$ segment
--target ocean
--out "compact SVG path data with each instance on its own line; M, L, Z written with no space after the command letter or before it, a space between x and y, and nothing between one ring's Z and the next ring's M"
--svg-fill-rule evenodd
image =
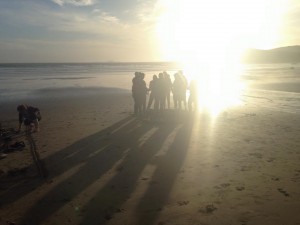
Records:
M46 95L52 95L67 94L67 92L60 92L57 90L68 89L72 90L87 89L92 90L96 88L112 88L116 90L130 91L131 87L131 82L135 71L140 71L146 74L146 83L149 84L153 74L157 74L162 71L166 71L172 76L176 71L184 69L175 63L158 62L148 63L143 63L41 63L35 64L31 63L21 64L0 64L0 103L11 100L20 98L21 99L42 97ZM272 109L296 113L300 113L300 64L250 64L241 66L239 78L245 85L245 89L241 97L245 103L251 99L256 99L255 103L259 107L267 107ZM72 91L68 94L75 94Z
M159 71L168 71L172 73L180 68L175 63L43 63L41 64L0 64L0 101L4 101L9 99L23 97L34 97L36 93L45 90L56 90L62 88L97 88L101 87L114 88L129 90L131 89L131 81L135 71L142 71L147 74L146 78L147 84L152 76Z

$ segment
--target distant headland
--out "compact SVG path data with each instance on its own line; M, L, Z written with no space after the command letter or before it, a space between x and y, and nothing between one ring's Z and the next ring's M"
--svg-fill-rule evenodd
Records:
M300 46L296 45L298 46L291 46L283 47L267 50L252 49L248 49L245 53L242 58L242 62L247 63L296 63L300 62Z

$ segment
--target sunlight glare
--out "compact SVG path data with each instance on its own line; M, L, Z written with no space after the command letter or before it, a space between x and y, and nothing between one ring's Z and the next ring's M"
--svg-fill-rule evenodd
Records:
M229 0L225 1L221 0L161 0L160 2L163 7L162 12L158 19L156 30L162 51L164 59L178 61L183 65L184 73L189 80L194 79L198 81L199 93L199 105L207 109L215 114L228 107L238 103L239 96L245 87L242 83L240 78L241 68L239 64L240 56L246 48L256 47L260 48L268 47L275 44L279 37L279 29L284 7L285 5L283 0Z

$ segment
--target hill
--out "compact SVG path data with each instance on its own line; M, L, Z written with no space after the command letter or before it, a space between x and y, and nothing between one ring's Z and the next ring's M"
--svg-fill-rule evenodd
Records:
M245 53L242 58L242 62L247 63L296 63L300 62L300 46L286 46L288 47L283 47L267 50L252 49L248 49Z

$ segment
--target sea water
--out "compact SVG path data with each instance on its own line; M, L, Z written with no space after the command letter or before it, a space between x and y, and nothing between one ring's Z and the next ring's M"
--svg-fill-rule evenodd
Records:
M247 100L258 107L268 108L274 110L279 111L283 111L293 113L300 113L300 64L250 64L246 65L243 65L243 71L241 77L244 83L248 85L244 92L243 100L247 101ZM250 99L255 101L249 101Z
M0 64L0 101L21 97L33 97L37 92L41 94L41 91L48 90L48 94L52 90L71 88L99 88L101 87L114 88L126 90L131 90L131 82L135 71L139 71L143 72L147 75L145 79L148 84L153 74L158 74L158 72L165 71L172 73L180 68L174 63L47 63L41 64Z
M31 63L21 64L0 64L0 103L11 99L41 97L51 94L69 94L73 91L83 89L92 91L98 88L112 88L115 90L131 91L132 79L136 70L146 74L145 80L148 85L154 74L158 75L159 72L166 71L170 74L172 80L174 74L179 70L184 70L181 66L175 63L159 62L148 63L143 63L41 63L35 64ZM241 81L246 84L246 89L241 97L245 101L252 99L256 99L255 103L259 107L266 107L278 110L299 113L300 111L300 64L250 64L243 65L240 74ZM69 92L59 92L59 90L68 90L72 90Z

